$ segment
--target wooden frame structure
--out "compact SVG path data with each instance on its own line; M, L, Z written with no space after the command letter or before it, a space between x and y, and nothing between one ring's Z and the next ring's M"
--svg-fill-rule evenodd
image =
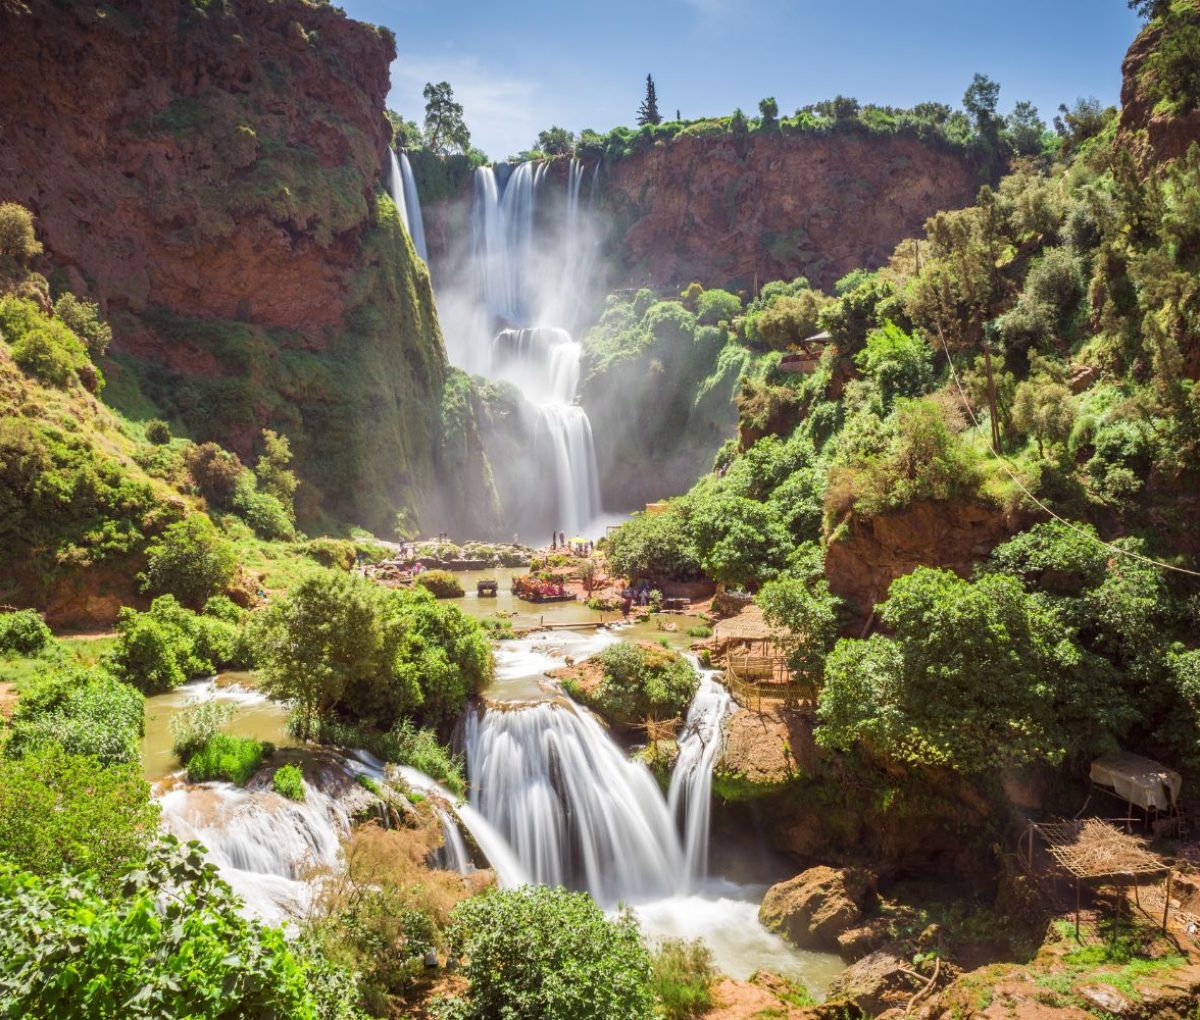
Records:
M1041 837L1056 867L1074 878L1076 895L1075 916L1075 935L1079 940L1082 882L1098 880L1127 881L1133 884L1139 908L1140 906L1137 890L1141 880L1166 876L1162 930L1167 931L1173 870L1172 865L1147 849L1142 841L1124 832L1103 819L1089 818L1029 824L1020 841L1026 843L1025 858L1030 875L1034 873L1034 836Z

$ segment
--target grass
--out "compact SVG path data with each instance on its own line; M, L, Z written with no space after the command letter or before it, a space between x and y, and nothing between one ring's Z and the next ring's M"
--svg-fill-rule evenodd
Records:
M709 638L712 634L712 629L706 625L696 625L698 626L689 627L686 631L687 636L699 639Z
M665 939L659 947L653 958L651 984L660 1008L660 1015L668 1020L686 1020L706 1014L713 1005L711 990L716 974L711 950L700 940Z
M302 772L299 767L293 764L287 764L276 770L273 776L272 783L275 792L293 801L301 801L305 799L305 791Z
M223 780L243 786L259 767L266 756L274 750L270 744L253 739L218 733L210 738L201 748L194 752L188 762L187 773L188 781L194 783Z

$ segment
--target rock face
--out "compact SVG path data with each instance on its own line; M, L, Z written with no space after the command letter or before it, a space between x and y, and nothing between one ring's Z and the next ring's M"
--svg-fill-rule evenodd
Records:
M855 267L883 265L899 241L918 232L924 220L938 210L969 205L979 185L963 154L906 137L837 132L829 135L756 134L742 141L684 136L619 161L607 170L601 189L619 227L612 244L625 263L624 286L683 284L694 279L708 286L753 287L754 283L806 275L812 283L826 288Z
M902 1006L919 986L915 980L901 969L908 964L903 958L886 950L879 950L858 961L833 980L829 990L829 999L853 1003L866 1016L874 1017L895 1006Z
M79 0L0 0L0 138L0 199L17 201L34 211L47 255L41 268L54 283L100 301L115 329L112 357L104 363L110 401L137 417L166 416L197 440L215 439L252 458L257 432L268 425L290 437L303 481L299 504L303 517L329 512L389 531L398 506L418 519L431 494L439 450L446 363L427 273L394 215L376 201L390 131L383 113L395 43L388 32L352 21L332 6L292 0L197 3L190 0L117 0L99 6Z
M759 911L759 920L770 930L778 932L795 945L804 948L837 950L839 934L859 924L863 917L862 907L873 887L873 878L867 873L856 869L819 867L811 868L789 880L772 886L765 896Z
M984 505L927 501L914 504L903 510L870 518L853 516L845 523L846 532L828 543L824 569L832 592L848 600L864 619L878 602L886 598L890 582L922 565L947 568L968 577L974 563L1017 531L1022 524L998 510Z
M784 788L812 769L815 746L812 739L813 720L811 715L788 709L781 705L767 704L760 713L741 708L728 720L721 753L714 770L714 793L725 800L744 800L764 796Z
M1155 109L1157 103L1145 75L1147 59L1162 42L1164 30L1161 24L1155 23L1148 26L1135 40L1128 51L1122 66L1121 113L1118 129L1123 137L1134 136L1143 155L1150 162L1163 162L1183 156L1192 144L1200 142L1200 110L1194 110L1182 115L1165 115ZM1173 18L1178 26L1189 22L1194 26L1200 26L1200 9L1183 4L1174 6Z

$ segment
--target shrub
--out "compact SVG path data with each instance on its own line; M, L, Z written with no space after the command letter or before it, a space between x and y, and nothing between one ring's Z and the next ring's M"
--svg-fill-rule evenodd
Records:
M295 703L300 732L336 715L361 721L385 731L406 715L433 727L459 714L466 702L492 676L491 648L480 626L455 606L439 604L432 594L418 586L405 592L383 589L362 578L337 571L314 570L281 599L256 615L254 632L256 655L268 693Z
M627 914L610 921L588 895L556 888L530 887L514 890L492 890L455 907L450 935L453 946L465 959L462 972L469 985L463 1001L447 1015L466 1020L490 1020L504 1016L537 1017L543 1020L646 1020L654 1015L650 983L650 961L634 919Z
M353 542L326 537L320 537L311 540L304 545L303 552L323 567L351 571L356 561L356 550Z
M254 468L259 490L264 494L276 500L289 520L294 520L294 501L298 483L296 475L288 466L292 460L292 454L288 438L268 429L262 431L263 451Z
M94 871L105 888L115 886L118 875L142 859L146 845L157 829L158 807L152 801L139 761L109 766L92 757L71 754L56 745L46 745L20 757L0 758L0 857L38 875L55 875L64 869Z
M712 636L712 628L706 625L698 625L687 628L686 633L689 637L700 639L705 639Z
M267 540L290 541L296 537L293 519L287 507L277 498L269 493L258 491L255 484L255 476L245 471L238 481L231 505L234 512L241 516L259 537Z
M2 202L0 206L0 256L9 258L20 264L25 264L41 253L43 249L36 237L33 215L21 205L11 202Z
M161 537L147 548L147 567L142 577L143 590L153 595L172 594L188 607L199 608L211 596L221 592L232 581L237 564L234 548L219 532L207 516L200 513L193 513L183 520L169 526Z
M416 575L415 583L427 589L437 598L458 598L464 596L464 590L459 580L451 572L442 570L428 570Z
M466 795L465 761L438 740L436 733L429 729L418 729L410 719L401 720L388 732L373 731L362 726L325 719L310 736L319 742L341 747L362 748L388 763L410 766L434 779L458 796Z
M716 325L722 322L731 322L741 310L741 300L736 295L722 289L711 289L701 292L695 304L696 322L702 325Z
M172 737L172 750L181 763L186 764L193 755L204 746L228 724L233 714L233 705L211 700L190 704L171 717L168 724Z
M864 373L876 382L884 399L886 407L890 407L896 397L917 397L926 391L933 383L932 352L919 336L906 333L889 320L881 328L868 332L865 349L855 357L855 362Z
M286 939L281 930L267 927L245 916L242 903L219 878L197 842L182 846L169 836L151 854L147 864L126 876L119 897L89 878L55 874L45 878L0 865L0 994L10 1015L28 1017L122 1017L131 1020L184 1016L198 1020L218 1020L223 1017L288 1017L357 1020L363 1016L351 1004L357 996L353 978ZM69 961L69 965L47 965L46 960Z
M305 797L305 790L303 780L303 774L300 768L292 763L281 767L275 771L272 780L272 785L275 792L288 799L295 801L303 801Z
M52 635L41 614L34 610L18 610L0 613L0 654L13 654L25 656L33 656L45 649L52 640Z
M660 514L639 513L608 536L608 561L614 575L632 579L649 578L668 580L690 580L701 576L700 565L686 528L686 523L676 504L671 504L668 512Z
M663 941L654 952L652 960L651 987L659 1006L660 1015L667 1020L684 1020L705 1015L712 1007L713 1001L711 989L717 974L713 961L713 954L701 939L686 941L682 939L671 938Z
M171 430L167 422L156 418L146 422L144 429L147 441L152 444L162 446L170 443L172 438Z
M215 443L210 442L191 446L185 450L184 459L188 471L196 487L208 503L216 509L229 509L236 491L238 482L245 470L236 454L225 450Z
M648 718L667 719L684 717L699 685L699 678L690 662L679 653L655 645L620 642L603 650L593 659L602 669L602 680L592 693L584 698L589 704L608 718L621 725L633 725Z
M7 749L9 754L24 754L51 744L59 746L71 754L89 755L106 764L140 762L140 741L144 731L144 699L140 693L100 669L88 669L74 665L63 664L46 667L23 692L12 720L12 733Z
M63 293L54 304L54 312L72 332L83 341L91 358L98 359L106 353L112 338L112 329L104 320L97 304L91 301L77 298L73 293Z
M86 360L82 345L65 331L43 327L30 330L12 345L13 361L27 373L43 382L62 387L68 385L75 376L75 372Z
M187 763L187 779L192 783L222 780L228 781L240 786L245 784L262 763L263 759L271 750L270 745L251 738L218 733L209 738L206 743L194 751Z

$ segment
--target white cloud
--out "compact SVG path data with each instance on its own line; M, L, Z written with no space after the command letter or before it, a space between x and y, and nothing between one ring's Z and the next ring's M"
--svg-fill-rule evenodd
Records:
M388 104L410 119L422 121L425 102L421 92L427 82L448 81L453 88L455 99L464 106L464 118L471 132L472 143L495 159L502 159L532 145L539 131L548 126L554 118L546 107L542 87L533 80L514 75L504 70L488 67L472 56L435 57L400 54L392 66L392 87Z

